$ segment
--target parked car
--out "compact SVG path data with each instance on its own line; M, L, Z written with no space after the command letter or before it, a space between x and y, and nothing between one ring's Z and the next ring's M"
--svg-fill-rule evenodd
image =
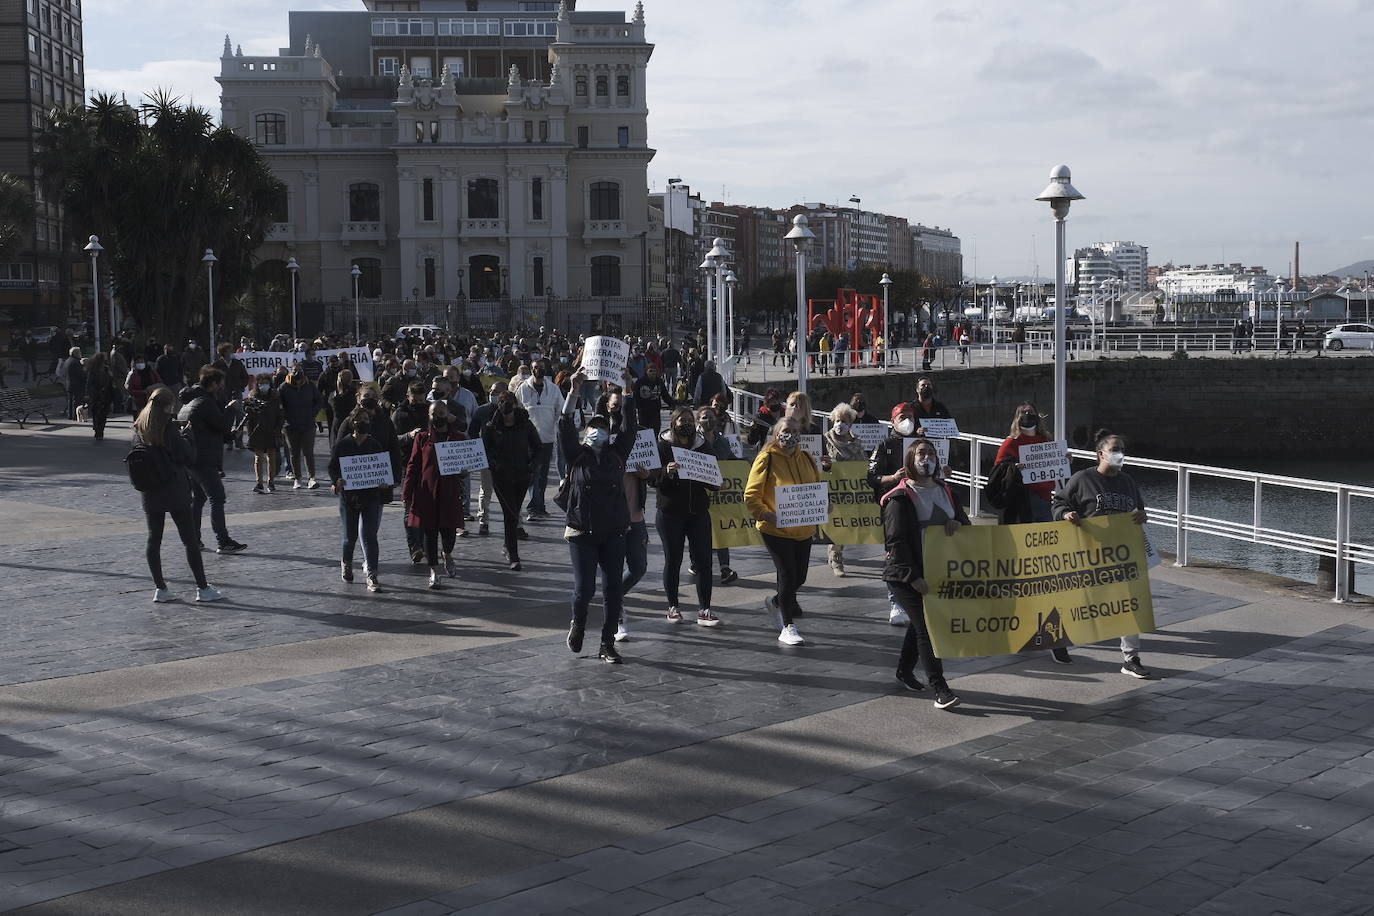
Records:
M1346 347L1361 349L1374 349L1374 326L1366 324L1340 324L1325 334L1325 347L1334 351L1338 351Z
M401 340L410 337L417 337L427 341L433 340L443 333L443 329L436 325L407 325L398 328L395 335L395 340Z
M28 329L27 335L40 345L47 345L58 332L57 326L41 326Z

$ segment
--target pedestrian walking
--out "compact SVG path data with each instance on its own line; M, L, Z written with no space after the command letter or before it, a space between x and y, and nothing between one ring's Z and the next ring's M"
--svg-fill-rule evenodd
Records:
M527 412L519 406L516 395L508 390L498 394L496 411L481 432L491 472L492 486L503 514L504 556L510 570L521 570L518 542L529 537L520 523L520 511L541 454L542 440Z
M113 405L114 387L114 377L109 367L109 358L105 352L97 352L91 357L86 369L86 397L94 432L94 441L103 441L106 424Z
M840 403L833 408L830 415L831 425L824 438L826 454L834 461L864 461L868 456L861 442L853 433L853 427L857 419L857 411L848 403ZM827 550L829 566L836 577L846 577L844 562L844 546L840 544L830 543Z
M225 518L226 495L221 475L223 464L223 443L231 433L230 413L225 405L227 401L238 402L226 395L224 372L212 366L202 369L198 384L185 390L181 395L185 404L177 419L190 424L195 442L195 458L191 466L192 502L198 540L205 502L210 502L212 529L216 535L219 554L231 554L245 550L247 545L236 541L229 535Z
M75 421L77 417L77 407L85 404L86 375L80 348L72 347L56 368L56 375L66 392L66 418Z
M278 469L277 442L283 423L283 411L281 399L272 387L272 374L262 373L256 377L252 394L244 403L244 423L248 448L253 452L255 476L254 493L262 494L275 492L275 478Z
M342 528L341 545L341 578L346 584L354 581L352 562L358 540L363 541L364 561L363 571L368 592L380 592L378 532L384 501L389 501L390 487L380 486L348 490L342 469L342 458L361 455L386 454L387 450L370 435L371 416L365 410L355 409L340 425L343 434L334 442L328 467L333 485L333 491L339 498L339 510Z
M712 610L712 564L711 553L712 527L710 514L711 494L719 487L680 476L680 466L675 457L674 449L712 454L696 427L696 420L690 408L679 407L671 415L669 426L659 437L658 446L661 468L652 475L653 483L658 492L655 525L664 552L663 585L668 606L666 615L668 623L680 623L683 619L679 606L679 579L685 544L690 555L692 566L699 571L695 581L698 605L696 624L705 627L716 627L720 621Z
M192 504L188 472L196 454L192 431L175 420L176 397L170 388L157 387L133 423L133 453L144 449L148 478L135 482L139 489L147 527L146 560L155 585L154 602L163 603L176 600L163 575L160 553L161 542L167 516L171 516L185 550L188 566L197 584L196 601L215 601L225 596L206 579Z
M294 473L293 489L317 489L315 450L317 430L316 420L323 403L320 392L310 381L301 364L297 364L290 371L285 385L279 387L277 393L282 410L286 440L290 453L291 468Z
M442 542L442 574L450 578L457 578L457 568L453 555L458 530L464 526L462 474L442 474L436 444L467 440L467 432L453 425L446 403L436 402L429 406L428 427L414 431L404 479L403 494L407 525L423 532L424 555L430 571L429 588L440 589L441 571L439 550Z

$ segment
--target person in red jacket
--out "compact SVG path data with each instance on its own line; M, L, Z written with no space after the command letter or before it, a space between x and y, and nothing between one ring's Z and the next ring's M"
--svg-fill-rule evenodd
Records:
M1017 462L1017 470L1020 470L1020 452L1022 447L1051 441L1038 410L1032 402L1023 402L1017 406L1012 421L1010 433L1000 446L995 463L1010 460ZM1027 502L1016 515L1013 523L1052 522L1051 497L1055 488L1054 480L1028 484L1025 488L1028 497Z
M464 524L463 499L463 475L441 475L435 443L468 439L467 433L452 423L446 402L438 401L430 405L428 427L415 431L403 486L403 498L407 513L406 524L423 531L425 556L430 569L429 588L440 588L439 545L442 537L444 571L450 579L456 577L457 569L452 555L458 531Z

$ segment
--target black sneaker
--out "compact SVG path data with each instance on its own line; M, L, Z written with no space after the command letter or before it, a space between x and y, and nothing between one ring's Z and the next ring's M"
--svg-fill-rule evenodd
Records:
M924 685L916 678L912 672L897 671L895 675L896 680L904 689L915 691L919 691L924 689Z
M610 664L621 664L622 660L613 643L602 641L598 655L599 659Z
M1120 669L1121 673L1139 679L1148 679L1151 675L1149 671L1142 666L1138 656L1133 656L1124 662Z
M947 685L937 685L934 703L935 708L940 709L947 709L959 704L960 700Z
M580 653L583 647L584 633L584 627L573 621L570 626L566 641L568 648L574 653Z
M218 546L217 552L221 554L231 554L240 552L246 550L247 546L246 544L235 541L232 539Z
M489 534L489 527L487 523L480 523L478 532L480 536L485 536Z
M1066 648L1053 648L1051 651L1053 661L1058 664L1065 665L1072 665L1074 661Z
M731 567L722 567L721 572L721 584L729 584L738 580L739 576Z
M413 565L421 565L425 560L425 555L424 550L420 548L416 548L411 551L411 560Z
M522 527L517 529L517 534L516 536L518 540L527 540L531 537L526 530Z

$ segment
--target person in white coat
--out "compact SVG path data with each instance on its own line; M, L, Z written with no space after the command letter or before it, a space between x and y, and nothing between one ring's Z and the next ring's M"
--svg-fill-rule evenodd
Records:
M527 520L547 517L545 498L550 467L557 434L557 421L564 408L564 396L558 387L547 377L548 365L542 360L534 364L532 378L515 391L520 406L526 410L540 437L541 447L535 466L529 490Z

